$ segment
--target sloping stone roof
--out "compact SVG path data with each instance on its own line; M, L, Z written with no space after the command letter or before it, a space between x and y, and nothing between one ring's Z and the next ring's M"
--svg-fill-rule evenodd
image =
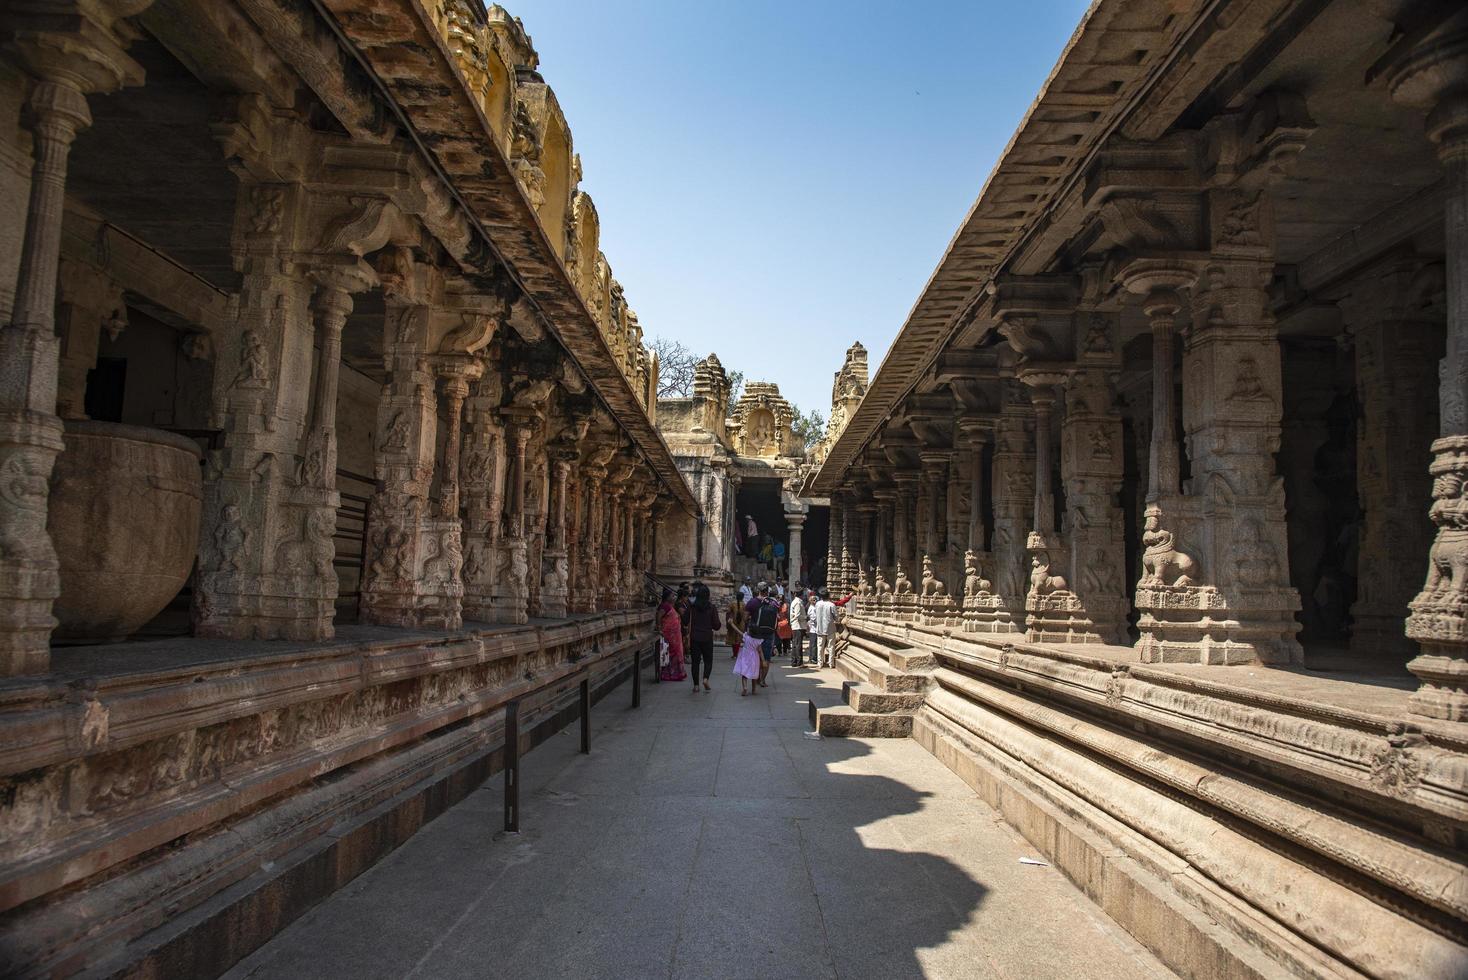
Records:
M512 168L494 138L481 106L472 98L443 40L421 0L322 0L365 65L403 111L402 121L442 172L450 188L480 232L487 251L500 258L547 323L555 338L570 352L596 392L665 487L687 512L698 516L700 508L662 438L638 400L514 176Z

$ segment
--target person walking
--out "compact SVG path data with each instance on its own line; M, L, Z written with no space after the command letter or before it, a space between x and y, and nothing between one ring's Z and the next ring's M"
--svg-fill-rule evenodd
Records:
M697 582L689 608L689 656L692 666L693 691L698 693L700 682L700 668L702 668L702 688L706 691L711 690L709 682L712 669L714 636L721 626L717 609L713 605L707 586Z
M738 590L738 598L741 605L746 604L752 599L754 595L751 578L746 576L743 581Z
M757 682L761 686L768 686L767 677L775 639L779 608L770 597L770 591L767 583L762 582L757 586L755 598L746 605L747 623L746 631L760 643L761 653L761 666Z
M816 639L816 666L834 667L834 645L836 622L836 605L830 600L828 591L823 588L811 614L811 629Z
M732 672L741 679L741 696L758 693L759 678L761 669L760 641L748 633L742 635Z
M675 594L670 590L665 590L658 612L659 634L666 648L667 659L664 664L660 655L660 678L664 681L680 681L685 680L683 636L682 621L674 605Z
M792 666L803 667L805 660L805 639L809 626L808 609L803 587L797 586L791 590L792 595L789 604L789 622L791 630Z
M724 622L726 642L731 651L731 659L736 659L742 643L747 620L745 609L745 602L737 593L731 597L730 602L725 611Z
M792 625L790 619L790 605L782 596L779 600L779 612L776 627L776 646L780 655L789 655L793 633Z

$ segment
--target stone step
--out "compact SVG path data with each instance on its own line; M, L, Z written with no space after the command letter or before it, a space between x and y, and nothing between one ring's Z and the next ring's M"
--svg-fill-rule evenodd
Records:
M810 717L812 729L827 737L849 737L900 738L910 737L912 730L912 716L903 714L859 712L845 704L819 708L812 702L810 706Z
M844 701L858 713L888 714L901 713L911 714L921 707L925 697L923 693L881 691L868 684L856 682L848 682L843 685L842 697Z
M938 667L938 659L931 652L918 648L904 648L890 651L887 657L888 662L896 669L909 672L918 671L932 671Z

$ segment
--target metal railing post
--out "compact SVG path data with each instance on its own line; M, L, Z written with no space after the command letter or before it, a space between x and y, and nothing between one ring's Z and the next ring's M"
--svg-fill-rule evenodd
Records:
M508 702L505 709L504 736L504 767L505 777L504 800L504 831L511 833L519 833L519 809L518 805L519 789L519 699Z
M590 689L589 674L581 679L579 692L581 725L581 754L590 754Z

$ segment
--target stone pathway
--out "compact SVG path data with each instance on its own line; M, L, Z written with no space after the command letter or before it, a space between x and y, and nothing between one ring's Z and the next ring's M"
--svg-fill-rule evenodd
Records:
M806 739L806 698L839 699L836 674L777 667L772 687L756 698L740 698L725 647L715 654L715 693L693 695L688 684L645 685L642 710L629 711L630 688L624 686L594 708L593 754L579 756L574 725L525 757L520 836L501 836L500 776L230 971L233 978L410 978L720 977L1151 978L1172 975L1053 868L1019 864L1033 850L950 772L912 740Z

